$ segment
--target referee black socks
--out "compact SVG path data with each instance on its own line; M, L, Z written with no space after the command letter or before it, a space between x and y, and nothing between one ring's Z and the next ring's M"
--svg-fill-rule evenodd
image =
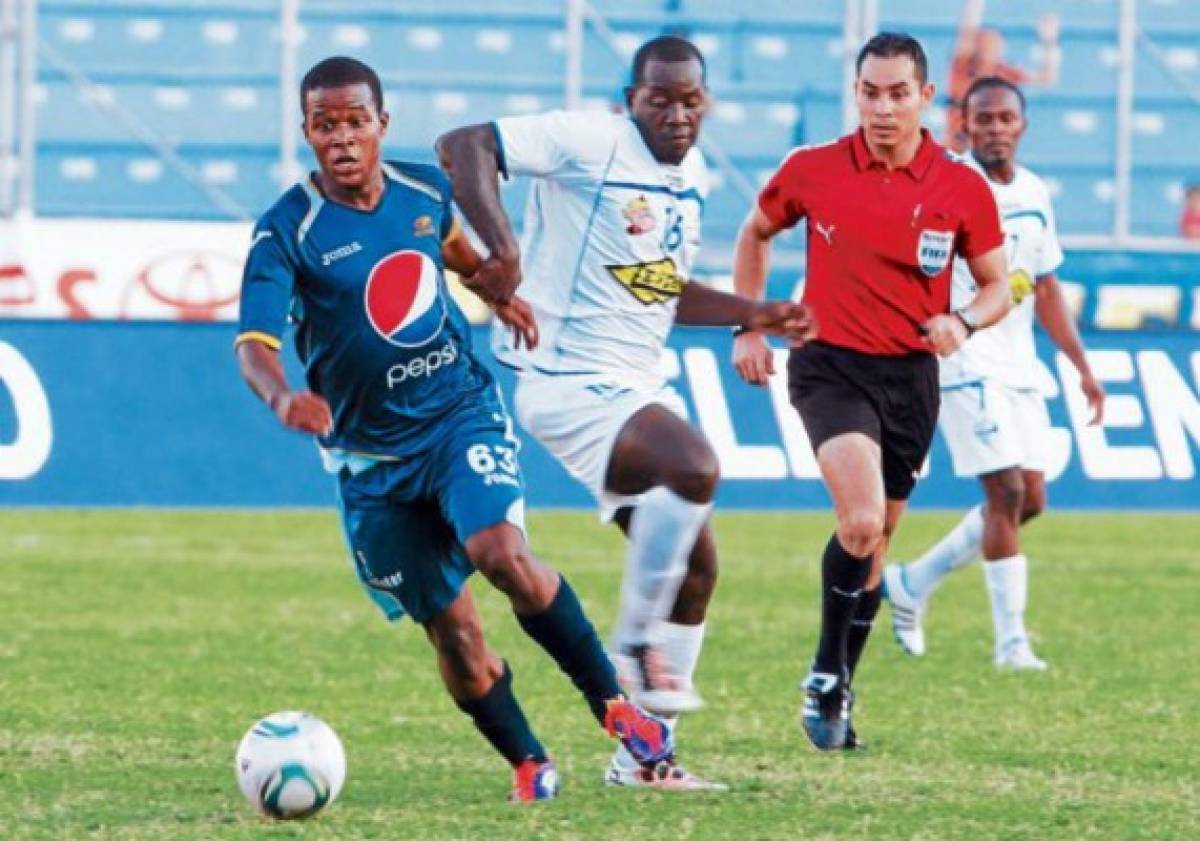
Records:
M848 680L852 681L872 628L873 622L881 605L882 587L877 585L874 590L863 590L857 603L855 613L851 621L847 639L847 666Z
M822 560L822 622L820 639L814 664L814 671L843 676L847 666L847 640L858 602L870 572L871 556L857 557L847 552L834 533L827 545Z

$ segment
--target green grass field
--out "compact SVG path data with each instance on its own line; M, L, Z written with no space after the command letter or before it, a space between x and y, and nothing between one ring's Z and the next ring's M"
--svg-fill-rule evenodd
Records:
M356 588L332 512L232 513L0 511L0 839L419 838L796 838L800 837L1059 838L1200 838L1200 517L1051 514L1027 532L1032 578L1030 625L1053 670L1043 675L1000 675L991 668L991 622L979 569L964 570L939 592L929 620L930 655L918 662L904 658L891 639L885 606L860 675L856 724L872 747L867 754L825 757L808 749L797 727L797 685L812 650L817 620L817 556L832 523L827 515L718 515L723 568L698 681L710 706L681 725L682 759L733 786L729 794L693 796L605 789L600 779L611 747L550 661L521 635L502 598L475 580L492 644L513 664L518 692L538 732L556 756L567 788L559 801L527 808L507 804L508 772L442 692L425 638L414 625L388 626ZM287 707L309 709L335 726L348 750L349 780L338 803L309 824L273 824L254 815L235 787L232 756L240 735L258 716ZM537 514L531 524L535 548L568 573L603 632L613 617L621 558L620 538L586 514ZM910 557L951 523L951 516L914 515L901 528L894 555Z

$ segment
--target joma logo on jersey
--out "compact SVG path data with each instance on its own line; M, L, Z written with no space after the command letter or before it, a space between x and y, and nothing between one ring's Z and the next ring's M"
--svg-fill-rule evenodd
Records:
M645 305L660 304L679 297L683 290L683 280L679 275L673 260L668 257L660 260L629 265L610 265L606 267L612 276L640 302Z
M349 244L342 246L325 253L321 257L322 265L327 267L336 261L362 251L362 246L358 241L354 241Z

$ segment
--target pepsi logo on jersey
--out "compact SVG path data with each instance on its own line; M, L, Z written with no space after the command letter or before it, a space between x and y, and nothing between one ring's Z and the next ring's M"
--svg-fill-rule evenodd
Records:
M442 330L447 314L447 310L440 288L438 267L428 256L418 251L399 250L381 259L372 269L367 281L364 297L364 304L369 322L381 338L398 347L411 348L423 346L433 340Z

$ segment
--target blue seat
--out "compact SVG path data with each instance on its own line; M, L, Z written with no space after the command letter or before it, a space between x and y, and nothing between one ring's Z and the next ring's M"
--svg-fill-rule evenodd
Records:
M617 91L627 83L629 69L633 53L641 43L661 33L663 27L647 24L615 27L615 33L619 43L620 55L614 54L612 47L598 35L592 27L586 28L584 36L583 71L585 80L590 83L611 85ZM560 64L558 74L561 79L562 68Z
M307 35L300 53L303 68L331 54L347 54L365 61L386 78L422 79L441 82L461 78L492 79L561 76L563 69L561 22L549 23L480 17L407 20L394 14L368 13L348 20L343 12L327 15L307 15L301 19Z
M1135 95L1145 97L1177 97L1200 88L1200 31L1177 33L1165 33L1153 36L1154 50L1142 43L1138 44L1135 68Z
M765 19L785 21L789 23L803 23L840 24L843 18L843 0L806 0L802 4L791 0L758 0L749 6L740 6L724 0L674 0L681 15L692 17L732 18L755 22ZM598 4L602 12L607 12L609 6L607 2Z
M38 159L39 212L48 215L78 215L81 206L93 215L193 219L230 218L183 176L140 148L126 145L80 147L47 144L40 151ZM276 198L281 190L271 177L278 153L272 148L261 149L185 151L183 156L251 215L262 213Z
M728 183L723 183L711 190L704 209L703 234L705 241L728 240L735 236L751 205Z
M160 4L147 9L140 6L128 10L116 4L77 5L42 2L39 14L39 34L48 44L84 73L116 72L153 75L191 72L212 76L272 76L278 73L279 55L275 34L279 11L270 3L232 8Z
M1117 87L1116 45L1117 41L1116 31L1079 34L1064 38L1061 45L1062 59L1059 82L1050 89L1053 93L1072 94L1094 94L1115 95ZM1032 68L1033 64L1030 59L1025 66ZM1032 46L1032 40L1027 43Z
M416 148L431 148L434 141L440 134L463 125L488 121L507 114L547 110L559 104L555 98L494 89L490 90L470 87L432 89L414 86L389 88L385 91L385 103L391 117L386 145Z
M812 145L827 142L844 134L841 97L813 93L801 99L801 117L802 123L798 128L795 140L792 145Z
M132 142L140 139L120 116L95 104L97 96L109 101L159 138L173 144L246 144L278 142L279 91L277 85L240 85L200 83L162 85L143 82L116 82L100 86L99 90L90 94L61 79L44 81L45 98L39 110L38 134L41 139L53 141Z
M1200 135L1200 107L1188 100L1176 100L1172 102L1163 102L1157 106L1148 102L1138 106L1133 119L1133 160L1137 166L1177 165L1186 160L1197 161L1196 142Z
M1146 29L1156 40L1160 35L1185 28L1200 29L1200 6L1192 0L1154 0L1154 2L1139 3L1137 8L1139 25Z
M1111 168L1115 158L1115 101L1059 100L1042 97L1031 97L1028 107L1029 127L1022 143L1022 157L1032 165L1043 168L1064 165L1092 165Z
M925 0L919 3L913 3L902 0L878 0L878 12L881 30L898 30L911 32L916 27L932 25L942 27L953 27L959 19L963 5L962 0Z
M1119 12L1119 0L1057 0L1051 5L1042 0L994 0L985 5L983 25L1008 30L1020 27L1033 27L1039 17L1047 11L1053 11L1059 15L1064 24L1085 25L1089 27L1116 26ZM962 15L964 0L922 0L918 4L907 0L879 0L879 19L903 30L904 26L929 25L945 26L956 29ZM1139 15L1142 8L1153 4L1139 4ZM1177 0L1182 4L1191 0Z
M1198 167L1145 167L1139 166L1134 169L1131 203L1131 232L1137 235L1156 236L1178 236L1183 193L1186 184L1197 176Z
M1114 206L1112 192L1112 170L1098 167L1077 166L1079 167L1034 168L1051 186L1059 234L1107 234L1113 232Z
M693 41L704 55L710 84L721 81L738 79L740 71L740 32L735 28L727 25L698 22L681 21L678 25L669 27L672 31Z
M769 156L776 155L796 144L796 133L803 116L800 104L795 102L743 100L718 102L705 122L704 137L721 145L728 154L735 156Z
M814 87L826 90L840 90L842 85L841 40L840 27L822 26L807 28L794 27L750 28L739 34L740 81L749 83L797 88Z

